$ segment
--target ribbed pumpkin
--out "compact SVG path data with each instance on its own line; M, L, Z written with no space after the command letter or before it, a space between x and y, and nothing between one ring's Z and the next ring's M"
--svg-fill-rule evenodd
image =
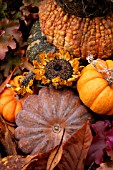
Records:
M83 57L81 58L86 59L87 56L91 54L96 58L108 58L113 55L113 14L111 10L111 14L102 16L101 17L95 16L97 17L90 18L90 16L85 18L72 15L69 14L64 12L60 6L54 1L56 0L44 0L40 6L39 9L39 17L41 29L43 33L47 38L47 39L50 43L55 45L58 48L62 48L72 53L78 57ZM82 4L82 0L80 0L81 5ZM67 4L71 3L69 0Z
M5 88L5 89L0 95L0 114L2 114L5 120L6 119L7 121L14 122L15 120L15 118L17 114L21 109L22 111L22 103L24 100L28 95L27 93L24 97L23 97L19 99L19 97L17 93L13 90L10 88ZM13 83L16 87L20 86L20 80L21 80L23 76L16 76L13 81L12 79L9 83Z
M84 104L90 108L93 111L99 114L112 115L113 115L113 62L112 60L108 60L104 61L99 59L97 60L93 60L95 61L90 64L89 64L82 70L81 75L77 83L77 89L79 93L80 98Z
M63 138L63 142L66 142L77 129L81 127L88 118L90 114L89 114L87 109L81 102L79 98L73 91L74 90L67 89L57 90L51 86L49 87L45 87L40 90L38 95L33 95L27 96L29 97L24 100L23 106L23 110L22 110L17 114L16 121L17 126L18 126L15 131L15 136L19 141L19 148L25 153L37 154L46 152L60 144L61 139Z

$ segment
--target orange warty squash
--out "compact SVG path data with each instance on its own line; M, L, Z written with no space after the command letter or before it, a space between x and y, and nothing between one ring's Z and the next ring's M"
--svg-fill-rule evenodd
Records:
M68 13L69 11L65 13L59 5L54 1L56 0L44 0L40 6L39 9L39 14L40 26L43 33L46 37L49 42L54 45L59 49L61 49L61 48L65 51L67 51L78 57L80 57L85 60L87 56L91 54L95 57L93 58L107 59L113 55L113 11L112 13L108 15L104 15L100 17L94 17L90 18L92 12L85 19L83 14L82 17L75 16ZM77 1L71 1L65 2L65 6L67 6L67 8L71 8L70 7L71 2L74 5L71 5L76 11L76 12L82 8L80 7L84 5L83 4L82 0ZM96 11L100 11L100 7L96 4ZM36 38L35 40L31 46L32 47L34 43L36 47L36 43L37 45ZM85 7L85 15L86 13L87 9ZM101 2L101 6L103 6L104 2L103 1L103 5ZM77 6L79 5L78 10L77 10ZM61 1L62 3L63 5L63 1ZM102 9L103 13L104 9ZM88 2L85 1L84 3ZM108 8L108 5L104 5L107 6ZM77 3L78 5L76 6Z
M20 97L20 93L19 95L18 92L11 88L5 88L5 89L0 95L0 114L2 114L2 116L3 116L5 120L12 122L14 122L17 114L21 109L22 111L22 103L24 100L28 95L28 93L27 93L23 96ZM9 82L11 86L12 85L14 84L14 87L18 89L20 87L20 83L22 80L23 76L16 76L14 79Z
M79 79L77 83L77 89L79 93L80 98L84 104L96 113L101 114L109 115L113 115L113 61L111 60L107 60L105 61L98 59L92 62L85 67L84 68L81 73L81 77Z

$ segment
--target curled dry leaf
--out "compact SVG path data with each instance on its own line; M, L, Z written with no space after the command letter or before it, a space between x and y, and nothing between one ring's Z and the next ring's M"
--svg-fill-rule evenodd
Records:
M87 121L81 128L77 130L67 142L60 147L58 152L57 153L57 161L55 158L53 162L55 161L57 165L54 168L54 170L77 170L83 170L84 168L84 163L89 147L91 143L92 137L91 131L89 126L89 122ZM50 150L50 151L46 153L40 154L34 156L30 156L30 155L26 157L18 156L12 156L5 158L0 161L0 170L4 170L5 169L9 166L9 170L32 170L45 170L47 165L47 162L56 155L56 152L59 146L57 146L54 150ZM60 160L60 163L57 162ZM62 152L63 150L63 154ZM54 163L53 164L54 166Z
M92 136L91 131L89 126L89 122L87 121L82 127L75 132L72 136L64 145L58 146L53 150L50 152L45 154L37 155L38 161L35 161L30 164L29 165L26 170L31 170L35 168L35 170L46 170L44 169L50 170L54 169L55 170L84 170L84 164L88 150L90 146L92 140ZM56 159L53 159L56 153L58 153L57 154ZM49 167L50 163L52 163L51 166L52 167ZM58 148L59 146L59 151L57 152ZM53 160L52 162L50 161ZM62 152L63 150L63 154ZM46 166L47 164L47 168Z
M20 31L18 30L20 26L19 23L19 21L9 21L8 19L4 18L0 21L0 28L2 31L0 37L0 58L2 61L5 57L7 50L8 52L8 47L12 48L10 49L15 49L16 47L16 42L17 42L21 43L22 39L22 35Z
M7 78L0 86L0 93L5 89L6 85L6 83L7 85L10 80L12 76L16 70L18 68L15 68L12 72Z
M60 163L58 164L56 169L54 170L57 170L57 167L59 170L63 169L61 170L84 170L84 165L87 154L92 140L92 134L90 128L88 120L81 128L76 131L68 141L64 144L63 149L63 153Z
M8 156L9 155L17 155L16 146L16 144L14 140L14 135L10 132L6 123L0 115L0 141L6 150Z
M23 167L24 169L24 165L25 167L27 163L27 165L30 164L30 161L31 163L33 158L35 158L33 156L29 156L29 154L27 157L23 157L19 155L15 155L17 156L12 156L4 157L4 158L0 160L0 170L22 170Z
M49 152L41 154L34 156L34 157L30 163L25 166L26 167L21 170L46 170L47 162L51 152L49 150Z
M37 154L46 152L60 144L60 143L64 129L65 129L65 133L63 138L63 142L66 142L76 130L80 128L89 117L90 115L88 112L87 108L82 104L78 96L70 89L65 89L57 90L53 87L51 86L49 87L45 87L40 90L38 95L31 95L26 98L23 104L23 110L21 110L18 114L16 118L16 123L18 127L16 128L15 132L15 136L19 141L19 148L25 153Z
M49 157L47 162L47 166L46 170L53 170L54 168L59 162L61 158L63 153L63 149L62 145L60 145L56 147L51 153Z

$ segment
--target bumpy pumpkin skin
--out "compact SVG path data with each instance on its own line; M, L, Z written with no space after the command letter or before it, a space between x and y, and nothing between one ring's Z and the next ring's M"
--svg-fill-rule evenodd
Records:
M87 106L93 111L99 114L112 115L113 115L113 88L112 84L110 85L109 86L109 82L106 81L104 77L105 75L99 72L98 72L96 68L90 64L89 63L82 71L81 76L78 81L77 84L77 89L79 93L79 96L83 103ZM113 61L109 60L104 61L102 60L100 61L104 64L105 64L108 69L113 68ZM102 69L100 68L99 68L100 70ZM97 63L98 65L98 62Z
M96 58L108 58L113 55L113 14L110 15L112 16L99 17L95 17L91 19L89 18L85 18L77 17L73 15L69 15L69 14L64 12L60 6L53 0L44 0L40 6L39 10L39 14L40 24L42 32L46 35L48 41L53 44L58 48L62 48L70 52L78 57L83 57L81 58L86 59L87 56L91 54Z
M112 11L113 11L113 4L112 0L84 0L86 1L82 0L70 0L72 1L68 0L55 0L62 8L64 11L64 12L75 15L75 16L86 17L104 16Z
M4 115L3 116L7 121L14 122L17 114L21 109L22 111L22 104L23 100L27 97L25 97L21 99L17 99L15 91L14 91L10 89L5 89L0 95L0 114Z

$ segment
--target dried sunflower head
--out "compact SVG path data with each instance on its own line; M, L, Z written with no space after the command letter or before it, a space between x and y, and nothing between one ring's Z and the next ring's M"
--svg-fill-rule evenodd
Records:
M82 67L83 66L79 66L79 58L72 58L74 57L67 52L62 51L61 49L55 53L51 53L51 52L47 54L45 53L41 53L40 56L40 62L33 60L34 69L31 71L36 74L35 75L36 80L40 80L41 82L41 84L47 84L52 83L52 85L57 87L58 86L72 86L74 81L78 80L77 79L80 75L80 70Z
M14 79L9 82L9 84L7 84L7 87L11 88L13 90L19 95L23 96L27 94L32 94L33 92L33 90L31 88L33 84L33 76L30 76L34 73L27 73L29 74L25 73L23 74L25 75L19 75L14 78Z

